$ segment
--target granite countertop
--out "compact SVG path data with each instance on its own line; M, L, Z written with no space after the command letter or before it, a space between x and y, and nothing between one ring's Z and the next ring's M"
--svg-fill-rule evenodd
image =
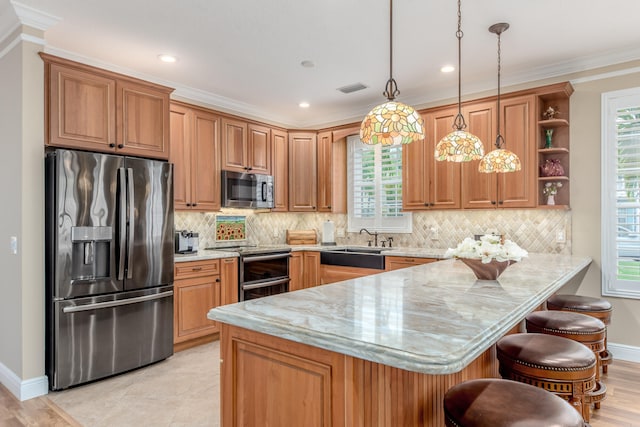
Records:
M434 248L377 248L382 250L381 254L388 256L397 256L421 258L435 258L442 259L446 249ZM240 254L231 250L227 251L215 250L205 250L203 249L194 254L175 254L174 259L175 262L181 262L194 261L232 257L238 257ZM351 248L356 248L360 246L350 245L327 246L317 245L261 245L261 247L279 247L290 248L292 252L301 251L326 251L334 249ZM365 249L370 247L362 246Z
M591 258L566 255L530 254L528 258L508 267L497 281L477 281L471 270L460 261L452 259L273 296L214 308L207 314L210 319L371 361L407 370L429 374L447 374L459 372L561 287L581 279L591 262Z

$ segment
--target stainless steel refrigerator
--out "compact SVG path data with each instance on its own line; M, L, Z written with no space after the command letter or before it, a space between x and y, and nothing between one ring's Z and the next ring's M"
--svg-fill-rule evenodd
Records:
M95 380L143 366L166 358L173 353L173 252L174 242L172 165L166 162L104 154L59 149L48 152L45 159L46 199L46 369L50 389L57 390Z

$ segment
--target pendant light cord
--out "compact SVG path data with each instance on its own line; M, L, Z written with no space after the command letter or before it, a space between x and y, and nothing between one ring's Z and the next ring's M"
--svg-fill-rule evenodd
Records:
M461 0L458 0L457 23L458 24L457 28L456 35L458 42L458 113L455 119L452 127L457 130L464 130L467 126L465 122L464 117L461 112L461 40L463 36L463 33L461 29Z
M507 26L498 28L495 32L498 38L497 61L498 67L498 80L497 103L497 134L495 144L497 149L501 149L504 144L504 139L500 132L501 119L501 106L500 102L501 94L501 34L504 30L508 29L508 24L503 24Z
M386 84L385 90L383 94L389 101L393 101L400 93L397 87L397 84L392 74L393 68L393 0L390 0L389 25L389 79Z

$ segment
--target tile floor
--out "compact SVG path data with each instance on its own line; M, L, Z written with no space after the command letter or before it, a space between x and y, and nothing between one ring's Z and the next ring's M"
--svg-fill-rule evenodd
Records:
M82 425L86 427L119 426L150 426L158 427L167 426L176 427L220 426L219 397L219 340L211 343L186 350L175 354L166 360L150 366L104 380L58 392L50 392L47 397Z

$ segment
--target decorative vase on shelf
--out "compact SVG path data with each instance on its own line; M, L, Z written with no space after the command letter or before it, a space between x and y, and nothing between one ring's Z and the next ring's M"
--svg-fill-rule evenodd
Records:
M559 159L546 159L544 164L540 166L540 175L543 177L559 176L563 176L565 172L563 167Z
M547 149L552 148L552 135L554 130L552 129L547 129L545 132L545 148Z
M555 199L554 195L550 194L552 195L548 195L547 200L547 205L555 205Z
M459 259L472 270L478 280L496 280L509 265L517 262L512 260L502 261L492 260L488 263L483 263L481 259L463 258L457 258Z

